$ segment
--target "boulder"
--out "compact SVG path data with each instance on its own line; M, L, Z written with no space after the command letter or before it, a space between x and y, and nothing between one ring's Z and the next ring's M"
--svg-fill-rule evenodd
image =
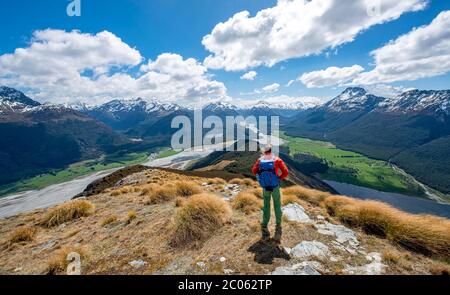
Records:
M336 225L326 222L324 223L317 223L314 225L320 234L334 236L336 237L336 241L341 244L348 244L353 247L355 247L359 246L359 242L357 238L356 233L352 230L342 225Z
M307 261L299 264L297 264L290 266L280 267L276 268L274 272L271 273L271 275L321 275L317 270L317 269L321 269L322 267L320 263L315 261Z
M316 241L305 241L295 246L291 251L291 256L295 258L299 258L303 259L311 257L324 258L330 256L330 252L328 247L324 244L320 242Z
M296 204L290 204L282 208L283 214L287 219L287 220L296 222L311 223L312 221L308 215L306 213L304 208L298 204L294 203Z

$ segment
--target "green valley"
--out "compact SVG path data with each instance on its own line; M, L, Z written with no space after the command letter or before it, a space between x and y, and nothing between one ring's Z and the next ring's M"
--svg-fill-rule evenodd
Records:
M31 190L37 190L53 184L61 183L72 180L85 175L101 171L142 163L148 160L149 153L145 152L140 152L136 153L116 153L108 155L104 155L97 159L83 161L69 165L66 169L58 170L20 181L5 185L0 186L0 196Z
M322 159L328 164L329 168L326 172L320 175L322 179L357 185L374 189L381 191L399 193L416 196L424 196L424 192L422 188L410 178L393 169L388 162L369 158L361 154L336 148L337 147L328 142L312 140L304 138L287 136L283 133L281 138L286 141L292 156L299 154L308 154Z

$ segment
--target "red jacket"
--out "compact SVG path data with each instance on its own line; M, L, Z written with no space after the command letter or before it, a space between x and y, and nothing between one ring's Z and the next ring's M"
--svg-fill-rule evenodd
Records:
M282 180L286 179L288 177L289 173L289 171L283 160L278 157L277 156L274 163L275 167L275 171L278 177ZM252 169L253 174L256 175L257 175L258 171L259 171L260 159L258 159Z

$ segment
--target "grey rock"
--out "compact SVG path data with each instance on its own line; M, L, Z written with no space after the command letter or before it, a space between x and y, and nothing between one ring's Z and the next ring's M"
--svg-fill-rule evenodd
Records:
M205 270L206 268L206 264L203 262L197 262L196 264L200 269Z
M297 264L290 266L280 267L276 268L274 272L271 273L271 275L322 275L316 270L322 268L321 264L317 262L313 261L308 261L298 264Z
M387 266L382 263L381 253L372 252L374 253L369 253L366 257L367 260L372 262L370 263L365 265L359 266L347 266L344 268L344 272L348 274L357 275L379 275L383 274L384 271Z
M352 230L342 225L336 225L326 222L322 224L316 224L314 225L320 234L332 236L336 236L336 241L341 244L348 244L353 247L357 247L359 246L359 242L357 238L356 233Z
M304 208L298 204L290 204L282 208L283 214L287 219L287 220L291 221L307 223L311 223L312 221L308 215L306 213Z
M131 265L133 268L138 269L144 267L147 263L145 261L141 260L136 260L132 261L128 264Z
M294 258L302 258L302 259L311 257L324 258L328 257L330 254L329 248L324 244L320 242L316 241L304 241L296 246L292 249L291 254Z

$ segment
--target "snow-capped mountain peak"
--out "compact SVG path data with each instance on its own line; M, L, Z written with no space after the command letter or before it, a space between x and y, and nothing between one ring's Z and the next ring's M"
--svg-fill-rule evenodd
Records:
M340 112L357 111L362 110L373 109L378 106L379 103L386 99L381 97L370 94L368 94L364 88L355 87L348 88L338 96L325 104L325 108L335 112Z
M127 112L138 111L147 113L164 112L171 112L180 109L178 105L170 103L162 103L156 99L152 99L134 98L135 99L119 100L113 100L109 102L91 109L100 110L113 113L118 112Z
M234 111L238 110L238 107L234 105L227 102L222 102L221 101L217 102L211 103L203 107L203 110L206 111L214 112L215 111Z
M29 107L33 107L38 106L41 104L28 97L23 93L15 89L3 86L0 86L0 107L3 111L7 110L12 111L23 109Z

